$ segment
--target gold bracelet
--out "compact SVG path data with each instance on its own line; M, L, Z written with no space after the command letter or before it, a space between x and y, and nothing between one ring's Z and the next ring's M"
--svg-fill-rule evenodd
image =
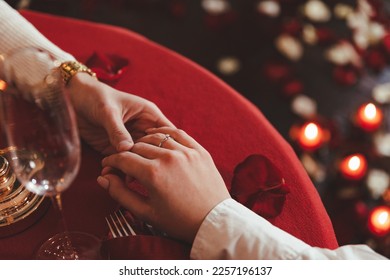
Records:
M90 69L86 66L76 61L67 61L62 63L59 67L65 85L68 84L73 76L80 72L82 72L86 73L95 78L96 78L96 73L95 73Z

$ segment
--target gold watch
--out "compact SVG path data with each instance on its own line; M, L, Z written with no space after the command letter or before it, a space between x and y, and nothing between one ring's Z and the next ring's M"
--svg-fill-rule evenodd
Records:
M62 63L61 63L59 67L65 85L69 83L72 77L76 74L80 72L83 72L88 74L95 78L96 78L96 73L94 73L91 69L79 62L75 61L67 61Z

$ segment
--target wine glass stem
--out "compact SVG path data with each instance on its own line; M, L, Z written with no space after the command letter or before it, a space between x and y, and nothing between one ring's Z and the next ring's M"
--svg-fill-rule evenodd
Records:
M61 224L62 222L62 227L64 232L68 232L68 229L66 221L64 215L63 211L62 198L61 194L60 193L53 196L51 196L52 203L54 207L58 212L60 216Z
M62 226L62 232L64 232L64 241L62 245L62 250L63 256L61 256L65 259L79 259L79 255L76 249L73 244L72 239L70 238L68 229L65 217L63 211L62 199L61 192L57 194L51 197L51 198L53 206L58 212L59 213Z
M57 207L59 211L63 211L62 200L61 194L57 194L54 196L55 200L56 204L55 204Z

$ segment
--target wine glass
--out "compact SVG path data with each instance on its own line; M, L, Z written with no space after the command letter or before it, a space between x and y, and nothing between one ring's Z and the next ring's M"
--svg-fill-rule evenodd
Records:
M100 259L100 241L92 235L85 233L68 231L63 217L61 195L70 185L77 175L80 164L80 145L75 116L68 97L64 91L64 85L58 67L58 63L49 52L38 48L31 47L21 49L4 56L1 63L4 81L0 95L0 116L10 150L10 161L17 178L28 190L37 194L50 197L61 214L64 231L52 237L41 246L37 253L36 258L41 259ZM22 70L18 70L15 65L22 66Z

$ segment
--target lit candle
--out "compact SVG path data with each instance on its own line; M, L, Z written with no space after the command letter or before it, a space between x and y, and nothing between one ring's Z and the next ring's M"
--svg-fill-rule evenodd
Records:
M367 169L367 162L364 156L360 154L353 154L346 157L341 161L340 166L340 171L344 178L354 180L358 180L362 178L363 178L366 173Z
M313 122L308 122L310 123L307 123L302 126L298 135L298 141L301 147L306 150L313 150L318 148L323 144L324 140L324 132L322 128L320 126Z
M383 119L383 115L381 110L378 108L372 103L368 103L363 105L358 109L356 116L356 121L359 126L366 131L373 131L377 129L381 124Z
M375 234L380 236L385 235L390 232L390 207L384 206L379 206L375 208L374 208L370 214L368 222L368 226L371 231Z
M0 91L4 91L7 87L7 83L3 80L0 79Z

